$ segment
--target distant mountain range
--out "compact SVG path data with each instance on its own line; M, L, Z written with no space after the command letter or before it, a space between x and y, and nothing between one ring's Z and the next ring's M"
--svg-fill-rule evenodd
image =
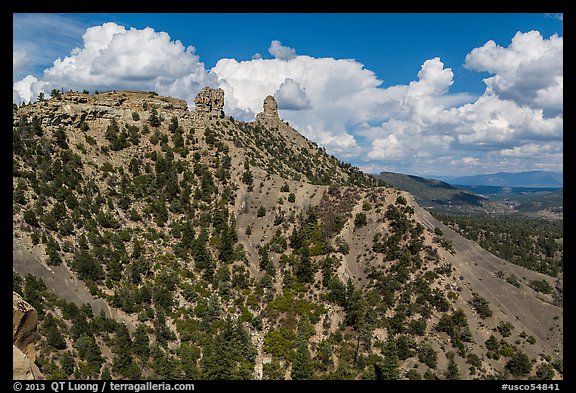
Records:
M502 172L458 177L438 176L434 177L453 185L476 185L489 186L512 187L552 188L559 188L563 187L563 173L544 171L528 171L526 172L518 172L514 173L508 172Z
M478 185L461 185L455 186L441 180L418 177L418 176L389 172L382 172L375 176L396 188L406 191L412 194L418 203L428 209L449 214L461 212L469 213L474 212L515 212L527 214L531 214L543 211L561 213L563 209L563 191L562 186L551 187L535 186L530 187L510 186Z

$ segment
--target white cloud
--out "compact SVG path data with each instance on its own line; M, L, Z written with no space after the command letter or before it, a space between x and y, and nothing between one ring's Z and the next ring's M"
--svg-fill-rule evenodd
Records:
M559 76L555 76L553 81L548 87L538 90L534 99L534 104L542 108L550 113L550 115L557 115L563 113L563 76L561 75Z
M259 53L255 53L252 57L253 60L261 59L262 57L263 56Z
M19 104L23 102L28 103L32 101L35 101L37 97L41 90L41 84L36 77L29 75L18 82L14 83L13 88L13 102Z
M274 95L280 109L291 110L311 109L310 101L305 92L297 82L287 77L284 82L280 86Z
M274 56L276 59L285 60L290 60L296 57L296 53L295 49L282 45L280 41L276 40L273 40L268 50L270 54Z
M479 162L479 159L474 157L463 157L461 160L462 163L467 164L475 164Z
M517 32L508 47L501 47L491 40L484 45L471 51L466 57L465 67L477 71L486 71L495 75L484 80L489 91L493 92L502 99L512 100L521 106L527 105L533 108L539 108L547 110L553 116L562 111L563 96L561 86L563 74L563 38L553 34L549 39L544 39L538 30L525 33ZM541 106L544 101L546 107Z
M445 68L439 57L437 57L424 62L418 74L419 81L410 82L408 89L407 95L415 97L424 96L440 96L446 94L449 88L453 83L453 73L451 68Z
M238 119L252 121L262 109L263 98L273 94L279 102L280 116L303 134L326 148L328 152L363 168L384 169L424 175L446 173L465 174L472 168L486 172L512 169L562 168L563 106L563 38L555 36L545 39L537 32L517 33L508 47L500 47L492 40L468 53L465 66L471 70L489 72L494 75L485 79L487 89L480 98L464 93L449 93L454 81L454 72L437 57L424 61L420 70L414 70L415 79L405 84L387 86L371 71L355 60L304 56L276 41L272 41L269 50L275 59L263 59L257 55L251 60L220 59L210 71L205 70L193 47L171 39L168 34L150 29L127 29L111 22L85 30L82 44L63 59L58 58L41 76L28 76L13 84L13 102L34 100L41 90L48 94L52 88L101 90L118 89L154 90L161 94L185 99L190 105L201 86L221 87L225 92L225 113ZM14 68L21 62L14 49ZM541 148L536 154L537 146L549 146L554 148Z
M375 139L372 143L372 150L368 154L368 158L375 160L388 160L401 158L405 157L405 149L407 146L400 141L394 134L389 134L386 138L382 139Z
M69 55L63 59L57 58L51 67L45 70L42 79L38 81L31 78L25 78L13 86L21 98L27 100L31 91L43 90L47 94L52 88L100 90L114 90L126 89L153 90L161 94L177 96L191 102L198 91L205 85L215 86L215 78L207 72L191 46L186 47L178 40L172 41L166 32L157 32L150 28L140 30L132 28L128 30L124 27L113 23L106 23L100 26L95 26L87 29L83 36L83 47L73 49Z
M551 142L549 143L531 143L524 145L520 146L516 146L510 149L504 149L499 151L500 155L508 157L533 157L538 156L547 155L551 153L556 154L562 153L562 142Z
M545 118L542 109L535 109L525 106L518 106L515 102L501 99L492 94L486 94L473 103L451 110L450 115L456 117L462 123L455 130L461 145L467 145L471 148L476 147L483 148L487 146L506 145L513 145L524 140L541 140L552 139L561 140L563 135L563 121L562 117Z
M226 114L235 112L244 116L232 115L245 120L253 120L256 114L262 110L262 101L268 95L275 95L291 104L291 109L311 106L314 110L309 111L280 110L280 116L305 135L321 144L333 153L347 155L356 154L360 152L352 134L347 132L347 128L383 115L374 111L377 103L387 97L395 96L394 90L388 91L377 88L381 83L372 71L365 69L362 64L355 61L329 58L315 58L308 56L298 56L289 61L277 59L263 59L238 62L234 59L221 59L210 72L217 75L219 85L225 92L225 110Z

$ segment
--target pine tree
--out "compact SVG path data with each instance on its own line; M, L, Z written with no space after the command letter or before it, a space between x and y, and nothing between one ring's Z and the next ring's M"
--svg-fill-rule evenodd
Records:
M281 366L277 358L272 357L272 361L269 363L263 365L263 373L262 380L284 380L284 374L285 376L284 370L282 370Z
M219 251L219 260L225 263L229 263L233 261L234 254L234 250L233 232L231 228L230 229L226 220L223 225L220 242Z
M261 246L259 249L260 258L259 267L261 271L265 271L266 272L272 276L274 276L275 272L274 266L272 262L269 257L268 248L267 244L266 246Z
M154 127L159 127L161 124L161 120L155 107L151 110L151 114L148 121Z
M116 331L116 337L114 341L114 345L112 349L114 354L112 369L113 372L127 377L129 368L132 363L132 342L125 324L118 324Z
M447 380L459 380L460 378L460 374L459 369L454 359L455 356L453 352L449 352L447 355L449 362L446 370L444 374L444 378Z
M297 277L299 282L305 283L309 283L313 282L314 278L314 270L311 259L309 255L306 246L301 249L299 260L295 270L296 277Z
M140 358L144 363L148 360L150 349L149 350L150 343L148 335L146 325L140 324L136 329L134 336L133 346L134 354Z
M400 379L399 359L398 358L396 344L394 338L389 337L386 342L384 348L383 354L384 358L382 364L376 364L376 379L383 380L396 380Z
M291 376L293 380L301 380L312 379L313 375L313 367L308 346L308 342L304 340L300 340L294 361L292 365L292 369Z
M63 149L68 149L69 147L67 141L67 137L64 128L61 126L59 126L54 133L55 140L55 144Z
M66 351L60 360L60 367L62 371L66 376L70 376L74 371L75 365L76 367L74 358L71 354L70 351Z

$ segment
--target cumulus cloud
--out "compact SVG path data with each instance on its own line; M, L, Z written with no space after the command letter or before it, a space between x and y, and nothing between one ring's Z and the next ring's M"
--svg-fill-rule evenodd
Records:
M185 99L192 107L194 97L202 86L221 87L225 92L225 114L251 122L262 109L263 98L274 95L279 103L280 116L303 134L326 148L329 153L371 171L388 170L425 175L444 174L465 174L471 170L483 171L542 169L562 170L563 106L563 38L555 36L545 39L537 32L517 33L506 48L491 41L469 53L464 64L469 70L492 73L485 81L487 90L480 97L465 93L450 93L454 80L454 70L437 57L424 61L419 71L414 69L414 80L394 86L384 86L381 80L361 63L351 59L317 58L297 54L295 49L283 46L280 41L272 40L269 50L274 59L264 59L256 55L251 60L221 59L208 71L195 53L195 49L152 29L128 29L112 22L86 29L82 37L82 44L63 59L59 58L40 76L27 75L13 85L13 102L31 101L43 90L47 95L52 88L105 90L114 89L154 90L161 94ZM21 61L22 56L14 51L14 69Z
M471 148L476 147L483 148L487 146L506 145L512 145L523 140L561 140L563 136L563 121L561 117L548 118L544 117L542 109L535 109L525 106L519 106L513 101L503 100L492 94L488 94L479 98L476 102L458 108L449 113L461 121L460 125L454 129L458 132L458 139L461 145L467 145Z
M372 71L365 69L361 63L349 59L317 58L299 55L289 61L277 59L264 59L245 61L238 61L234 59L221 59L210 71L218 77L219 86L225 91L225 112L230 113L234 110L245 116L239 119L253 120L256 113L261 111L263 98L269 95L275 95L284 101L280 107L280 115L303 134L324 146L334 154L338 153L345 157L361 152L352 134L348 132L349 127L386 115L375 111L377 103L388 97L393 97L397 94L392 90L379 89L381 82ZM286 110L289 109L300 109L311 106L315 110Z
M406 146L393 134L389 134L385 139L380 138L376 139L372 142L372 150L368 154L368 158L375 160L388 160L402 158L405 156Z
M511 100L521 106L525 105L535 108L545 109L550 117L562 112L563 45L563 38L555 34L548 39L543 38L539 31L531 31L526 33L517 32L508 47L501 47L491 40L482 46L471 51L466 57L465 67L477 71L486 71L495 75L484 80L488 90L503 99Z
M419 79L416 81L410 82L407 94L414 97L430 95L431 96L439 96L447 93L448 89L453 83L453 73L451 68L444 68L444 65L439 57L438 57L425 61L417 75Z
M40 90L48 93L52 88L100 90L126 89L153 90L166 95L175 95L190 102L201 88L206 85L215 85L215 78L207 72L191 46L185 47L179 40L173 41L166 32L155 32L152 28L138 29L132 28L128 30L124 27L113 23L88 28L83 35L83 47L73 49L69 55L63 59L57 58L51 67L45 70L41 80L26 77L14 85L15 96L27 101L34 98L30 95Z
M287 77L284 82L280 86L274 95L280 109L291 110L297 110L310 109L311 107L309 99L304 91L297 82Z
M274 39L268 49L269 53L277 59L284 60L290 60L296 57L296 53L295 49L282 45L280 41Z
M42 90L42 82L38 81L38 79L31 75L29 75L24 78L13 85L13 102L19 104L34 101Z
M373 167L376 161L384 164L401 163L420 173L431 170L425 166L438 168L440 162L445 162L450 171L466 171L468 167L487 170L515 168L519 170L534 168L536 163L548 160L547 169L562 170L562 153L541 149L537 159L529 160L527 152L534 152L539 143L546 145L550 143L562 146L563 131L562 102L563 98L562 53L562 41L555 36L546 41L536 32L525 33L516 34L509 48L503 48L490 41L482 47L473 50L467 57L467 67L474 70L491 72L496 75L485 80L487 87L485 93L476 99L465 102L469 97L448 94L453 82L453 72L437 58L425 61L418 75L418 80L410 82L406 89L398 89L401 97L380 103L380 108L389 114L389 119L378 125L356 129L356 134L365 136L371 141L366 166ZM552 70L551 74L547 74L545 69ZM491 168L492 164L500 167Z

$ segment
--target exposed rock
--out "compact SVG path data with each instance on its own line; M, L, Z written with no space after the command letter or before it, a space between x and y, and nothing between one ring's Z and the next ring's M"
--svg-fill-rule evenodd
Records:
M264 99L263 106L263 112L259 113L256 118L258 122L273 121L279 121L280 119L278 112L278 106L276 101L273 96L268 96Z
M18 348L13 344L13 380L26 380L43 379L37 367L31 359L26 355Z
M127 99L127 97L122 95L109 95L105 97L98 97L98 99L94 101L94 105L104 106L111 107L118 107L122 105Z
M20 297L17 293L13 292L13 379L43 379L42 375L35 363L36 355L34 344L36 329L38 322L38 315L35 309Z
M90 97L88 94L75 92L67 92L62 95L62 99L65 101L69 101L75 103L87 103Z
M38 315L36 311L32 306L22 299L20 295L14 292L13 293L13 343L24 352L28 353L31 347L33 349L34 336L36 327L38 323Z
M29 120L34 116L38 116L42 126L77 126L84 121L92 121L98 119L120 119L124 117L129 117L132 111L139 111L155 108L170 111L187 111L187 102L183 100L169 97L165 97L149 92L121 91L115 91L92 95L78 92L67 92L62 94L60 99L53 98L48 100L40 101L34 104L21 107L14 111L13 123L15 127L23 116L27 116ZM220 114L223 104L223 91L219 99L213 104L215 114L220 109Z
M195 98L195 106L194 117L198 119L218 119L224 117L223 107L224 105L224 92L221 88L215 89L204 87Z

